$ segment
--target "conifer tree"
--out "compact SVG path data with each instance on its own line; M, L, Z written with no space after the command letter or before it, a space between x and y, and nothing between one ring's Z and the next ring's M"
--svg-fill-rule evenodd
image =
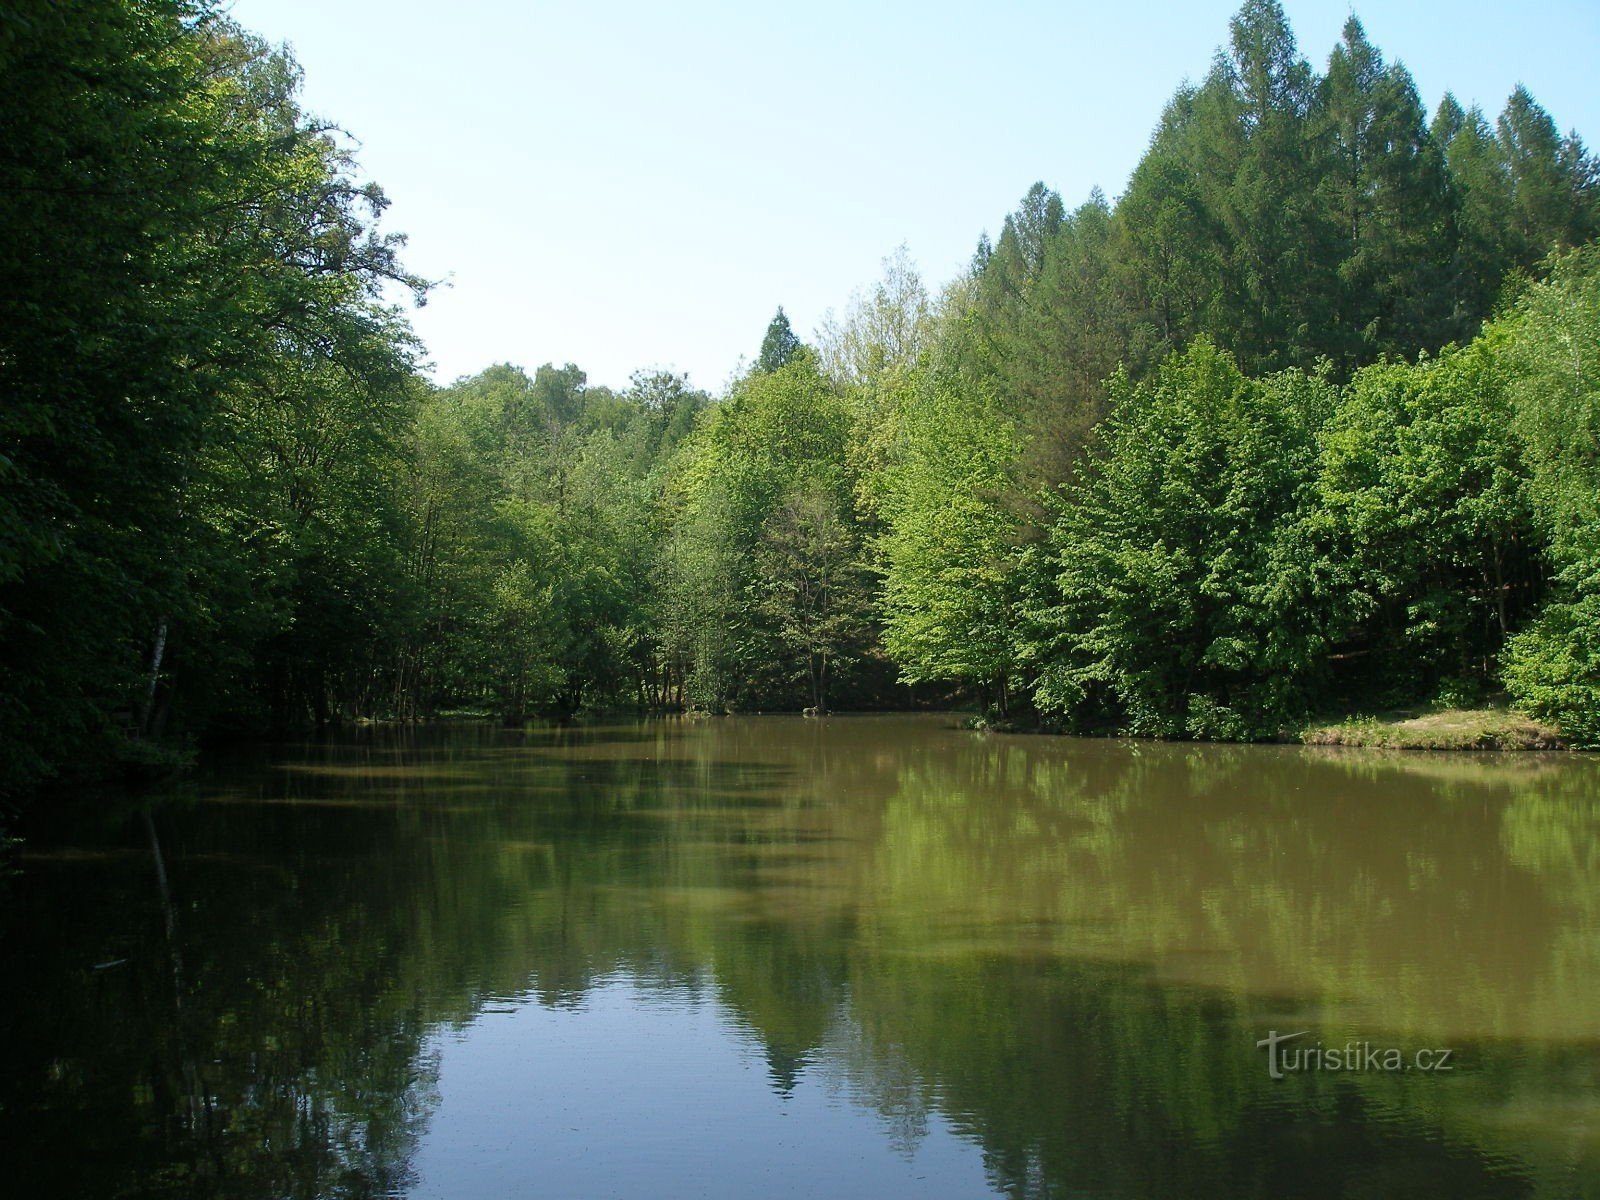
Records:
M770 374L787 364L801 344L800 339L793 332L788 318L780 305L764 336L754 368L757 373Z

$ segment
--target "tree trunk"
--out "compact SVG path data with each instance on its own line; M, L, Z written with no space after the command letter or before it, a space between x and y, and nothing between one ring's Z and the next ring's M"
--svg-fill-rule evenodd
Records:
M148 735L161 668L166 646L168 631L167 620L163 614L158 620L155 642L153 647L145 695L142 703L138 727L138 735L142 738Z

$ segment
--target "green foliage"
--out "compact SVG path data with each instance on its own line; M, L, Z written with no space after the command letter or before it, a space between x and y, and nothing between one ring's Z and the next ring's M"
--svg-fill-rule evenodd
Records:
M1574 744L1600 748L1600 572L1569 571L1560 576L1561 598L1547 604L1530 626L1511 639L1505 656L1504 677L1507 690L1521 707L1538 718L1553 721Z
M200 226L209 193L219 188L227 166L207 144L208 106L201 83L200 10L175 2L131 7L106 1L73 11L57 6L0 7L0 70L6 81L0 103L0 274L0 565L0 793L32 783L62 762L95 750L114 711L138 686L137 630L152 630L177 581L165 564L177 547L181 520L171 499L183 450L194 446L205 400L178 359L205 342L198 317L164 293L191 276L179 267L181 230Z
M913 369L932 341L934 316L927 293L904 244L883 260L884 274L869 294L856 293L842 322L829 313L820 331L818 352L825 372L839 385L872 388L887 377Z
M996 251L976 279L972 306L962 329L964 373L972 387L989 391L1017 422L1022 453L1012 504L1032 517L1035 493L1065 480L1090 440L1104 403L1104 380L1118 365L1128 341L1126 316L1113 266L1122 252L1120 231L1103 196L1097 190L1084 205L1067 215L1058 197L1036 184L1007 222Z
M490 660L487 647L476 632L494 585L505 539L498 518L504 490L500 456L508 409L516 404L527 378L508 368L496 367L451 389L422 397L414 416L398 490L406 521L404 580L408 601L406 627L390 662L392 697L385 709L405 718L423 715L457 698L463 677L483 678Z
M417 413L408 487L408 582L414 606L404 629L394 686L398 711L419 715L447 708L486 708L511 721L536 713L563 715L639 699L652 668L653 597L649 564L659 527L654 511L656 459L705 399L668 374L642 377L623 395L586 387L581 370L545 365L530 378L515 368L499 366L427 398Z
M839 497L807 481L787 493L763 524L761 543L756 555L758 610L770 620L779 643L802 664L813 710L827 711L829 676L850 663L849 652L858 648L867 618L869 594L856 531L847 511L841 511Z
M1511 640L1504 675L1511 694L1533 714L1555 721L1571 737L1588 745L1600 745L1600 285L1600 254L1592 245L1559 261L1549 282L1532 287L1492 335L1510 366L1510 391L1516 407L1515 420L1527 462L1530 500L1557 571L1550 600L1530 627Z
M1048 547L1053 586L1029 613L1028 655L1038 674L1038 705L1078 728L1107 724L1142 736L1271 737L1303 717L1319 674L1324 641L1316 611L1315 565L1299 529L1308 506L1316 462L1316 432L1333 400L1325 380L1289 373L1258 382L1244 378L1231 358L1203 338L1164 365L1151 385L1136 386L1120 375L1112 384L1113 409L1102 431L1103 450L1086 479L1067 491Z
M1522 467L1501 365L1488 346L1481 343L1433 362L1375 365L1357 373L1322 432L1316 511L1309 523L1323 555L1322 588L1335 602L1330 634L1346 674L1346 686L1373 702L1390 703L1428 697L1445 680L1490 682L1500 644L1528 609L1539 578Z
M714 484L700 489L674 520L660 561L660 636L675 685L675 699L680 705L709 712L720 709L737 690L745 644L745 609L743 587L750 574L746 550L739 542L728 497L722 485Z
M340 136L305 117L294 101L299 75L291 60L227 24L209 3L98 0L87 8L4 11L0 61L8 82L0 113L0 218L7 228L0 330L0 657L8 666L0 686L0 790L32 781L64 762L90 763L112 728L149 736L186 700L210 714L220 692L238 691L246 660L275 638L307 670L345 675L352 656L314 657L368 644L389 600L388 509L369 488L389 457L384 428L409 374L410 335L378 296L386 281L424 288L397 265L398 240L375 232L385 197L359 180Z
M774 372L786 365L801 346L798 336L793 333L789 320L780 305L765 333L754 368L755 372L765 374Z
M808 350L778 309L751 370L717 403L671 371L640 371L622 391L591 385L578 365L497 366L438 390L415 377L418 347L389 289L428 290L399 263L400 239L379 229L386 197L360 175L346 135L301 110L295 61L230 24L209 0L108 0L24 10L0 0L0 273L0 794L32 786L67 764L152 755L162 736L458 710L563 716L620 705L798 707L887 694L887 672L976 693L1000 710L1036 704L1070 725L1177 736L1270 737L1316 707L1471 699L1502 682L1529 711L1595 741L1600 547L1597 254L1600 166L1520 87L1495 122L1447 97L1427 123L1413 81L1350 20L1320 76L1303 57L1276 0L1247 0L1206 78L1178 89L1118 202L1095 191L1075 210L1038 182L940 297L931 300L903 247Z
M1381 53L1368 42L1360 22L1351 16L1319 87L1310 122L1315 152L1323 156L1316 200L1328 219L1329 252L1337 258L1333 327L1325 333L1325 351L1346 371L1381 354L1411 355L1417 347L1438 347L1458 332L1447 280L1450 262L1448 186L1444 155L1430 135L1414 83L1402 65L1385 66Z
M1516 409L1515 423L1531 477L1529 494L1558 564L1600 560L1600 425L1600 249L1592 245L1558 261L1550 282L1531 287L1504 321L1491 330L1488 338L1508 363L1510 390Z
M825 708L823 660L839 665L845 647L863 639L865 615L855 603L845 603L855 546L853 503L855 483L847 451L854 425L850 405L834 391L811 352L801 348L781 367L748 375L684 446L673 486L678 498L661 570L668 623L662 634L684 682L689 703L714 710L733 702L791 705L802 696ZM805 693L795 692L799 680L809 681Z
M884 646L907 682L946 681L978 686L1000 708L1006 708L1013 670L1012 631L1018 597L1017 519L1006 503L1018 450L1014 424L991 398L946 374L935 374L910 394L902 411L898 454L881 481L878 499L887 527L877 546L884 581L880 599Z

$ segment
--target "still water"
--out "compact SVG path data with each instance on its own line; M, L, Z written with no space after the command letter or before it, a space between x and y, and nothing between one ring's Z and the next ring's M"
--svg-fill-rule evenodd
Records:
M464 727L413 735L373 732L221 763L155 801L101 796L53 812L27 836L0 888L0 1136L10 1196L335 1197L1591 1196L1600 1194L1600 761L1588 756L1401 756L1307 749L1136 744L970 734L942 717L726 718L528 733Z

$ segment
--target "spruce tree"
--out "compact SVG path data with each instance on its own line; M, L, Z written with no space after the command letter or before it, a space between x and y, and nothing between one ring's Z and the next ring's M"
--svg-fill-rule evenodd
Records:
M793 332L789 321L781 305L767 328L754 369L759 374L769 374L786 365L802 343Z

